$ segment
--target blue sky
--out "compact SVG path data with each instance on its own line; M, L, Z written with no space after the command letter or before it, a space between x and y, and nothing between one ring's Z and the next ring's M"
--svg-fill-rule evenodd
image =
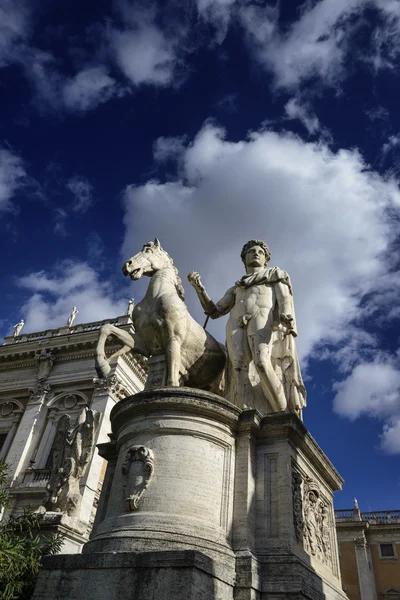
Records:
M248 238L264 238L273 253L271 263L288 271L292 278L299 334L298 349L309 396L304 422L347 482L336 499L336 507L349 507L356 495L362 510L399 508L400 399L399 212L400 113L399 109L400 7L399 0L329 0L307 1L187 0L141 1L0 0L0 250L3 257L0 329L5 336L22 317L26 322L24 333L64 325L73 305L79 308L76 324L125 313L128 297L142 298L144 282L133 284L123 278L120 265L156 235L173 258L184 281L189 309L201 323L203 318L196 296L184 278L190 270L197 270L215 301L244 272L238 254ZM223 319L208 326L223 341L225 323Z

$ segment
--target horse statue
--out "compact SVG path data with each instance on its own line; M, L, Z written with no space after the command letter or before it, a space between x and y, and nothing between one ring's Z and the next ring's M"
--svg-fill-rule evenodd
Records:
M151 278L144 299L135 306L132 313L132 320L136 331L133 335L110 324L106 324L101 328L96 350L95 365L99 377L106 377L110 372L109 360L130 351L146 357L164 355L167 363L167 386L176 387L183 385L216 392L221 391L222 380L226 357L225 347L214 338L193 319L189 313L184 300L184 291L181 280L170 256L161 246L156 238L153 242L146 243L140 252L127 261L122 268L123 274L135 282L145 275ZM114 336L124 345L107 360L105 353L105 344L108 336Z

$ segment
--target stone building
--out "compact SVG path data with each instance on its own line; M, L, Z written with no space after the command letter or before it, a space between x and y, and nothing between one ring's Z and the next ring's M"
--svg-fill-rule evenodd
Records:
M400 600L400 510L371 512L360 512L356 502L354 509L336 511L336 526L339 549L339 557L343 587L350 600Z
M112 323L128 331L133 326L128 315L117 318L21 335L6 337L4 343L0 348L0 458L8 464L11 479L10 490L12 500L11 513L16 514L29 505L37 509L43 502L50 477L54 451L53 444L59 419L67 413L70 417L70 424L74 425L83 408L88 407L97 412L99 421L93 442L94 448L85 472L79 483L82 499L76 521L80 527L70 527L56 518L57 526L67 537L63 547L63 553L79 552L83 543L87 541L94 518L105 469L104 459L99 456L95 444L107 442L110 429L109 415L112 408L121 398L142 390L146 375L143 365L128 354L113 361L113 371L107 382L97 379L94 367L94 351L100 327L105 323ZM110 354L117 349L109 346Z

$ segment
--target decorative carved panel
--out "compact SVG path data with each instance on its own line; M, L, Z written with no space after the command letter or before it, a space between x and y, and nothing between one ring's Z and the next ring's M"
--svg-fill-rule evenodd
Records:
M305 551L319 560L332 568L333 563L332 552L332 505L322 495L318 483L308 476L304 476L298 471L293 468L292 475L293 518L295 533L297 541L304 547Z
M134 511L138 509L139 502L150 482L154 472L154 456L152 450L142 445L130 446L126 454L124 463L122 465L122 473L124 477L124 489L126 497L127 511Z

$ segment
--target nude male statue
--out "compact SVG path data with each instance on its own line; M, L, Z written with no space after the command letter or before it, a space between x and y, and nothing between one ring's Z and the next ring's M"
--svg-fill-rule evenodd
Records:
M197 272L191 272L188 276L189 281L196 291L205 312L212 320L229 313L226 331L226 341L231 372L227 377L233 379L234 391L230 398L239 406L247 408L256 408L264 414L273 412L290 411L297 413L301 418L301 411L305 404L306 394L300 371L294 340L297 335L292 298L292 290L289 275L277 267L271 268L267 267L271 255L267 245L261 240L251 240L242 248L241 257L246 269L246 274L230 288L219 302L215 304L208 295ZM253 386L250 381L250 363L253 363L262 391L261 402L254 400Z

